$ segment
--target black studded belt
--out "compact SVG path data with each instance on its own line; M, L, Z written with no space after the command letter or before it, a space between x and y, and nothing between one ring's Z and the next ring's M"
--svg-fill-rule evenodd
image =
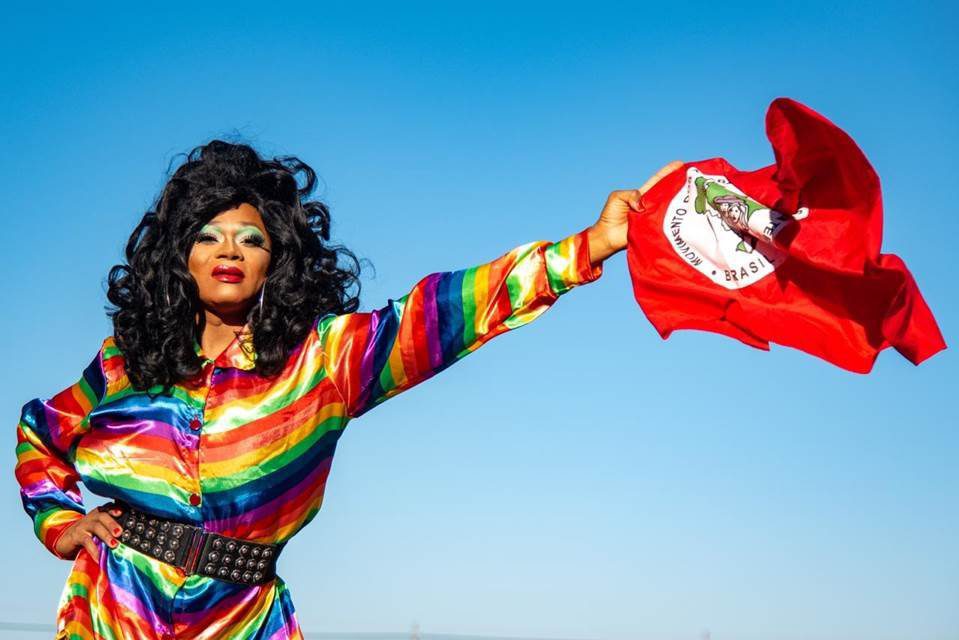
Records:
M168 519L135 508L122 502L114 501L100 508L105 511L118 509L122 512L116 519L123 529L119 537L120 541L140 552L182 569L187 575L198 574L240 584L252 585L268 582L276 576L276 562L283 545L255 543L206 531L197 526Z

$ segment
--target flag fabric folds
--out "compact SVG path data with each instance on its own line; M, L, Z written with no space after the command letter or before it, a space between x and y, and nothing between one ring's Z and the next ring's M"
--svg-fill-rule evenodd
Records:
M946 347L938 326L905 263L893 254L881 254L882 202L879 177L855 142L826 118L796 101L780 97L768 107L765 130L775 153L775 164L753 171L740 171L721 158L688 163L667 175L642 196L642 212L629 214L627 259L634 295L643 312L665 340L675 329L697 329L720 333L767 351L771 342L799 349L859 374L870 372L879 351L891 346L916 365Z

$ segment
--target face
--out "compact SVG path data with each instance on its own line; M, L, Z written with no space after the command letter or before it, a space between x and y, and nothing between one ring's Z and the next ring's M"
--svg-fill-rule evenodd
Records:
M197 236L188 258L188 268L198 287L200 299L205 308L222 315L245 315L255 302L266 279L271 256L271 240L258 210L251 205L244 203L237 207L220 213L202 227Z
M744 204L729 202L723 202L719 204L718 211L732 224L740 225L745 223L746 208Z

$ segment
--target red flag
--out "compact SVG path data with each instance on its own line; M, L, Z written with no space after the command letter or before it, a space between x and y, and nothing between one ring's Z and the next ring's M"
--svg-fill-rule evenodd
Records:
M869 373L879 351L891 345L916 365L946 347L942 335L909 270L897 255L881 254L882 206L879 178L855 142L825 117L794 101L780 97L771 104L766 115L766 129L777 163L755 171L741 172L720 158L688 163L663 178L643 196L641 213L629 215L627 259L635 297L645 314L665 340L675 329L701 329L727 335L767 351L771 342L797 348L854 372Z

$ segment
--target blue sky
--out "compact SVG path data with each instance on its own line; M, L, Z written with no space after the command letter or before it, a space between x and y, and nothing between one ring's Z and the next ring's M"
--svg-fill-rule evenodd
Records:
M0 589L0 621L50 623L69 564L45 554L22 511L13 474L14 426L22 403L73 382L111 327L104 313L104 280L135 224L157 193L174 156L212 138L238 135L270 155L297 154L323 177L319 195L332 206L334 238L374 265L363 278L363 310L404 294L423 274L481 264L528 240L558 240L593 223L611 189L633 187L670 159L694 160L721 155L745 169L773 160L762 130L765 108L775 96L790 96L825 114L854 137L882 176L886 209L883 250L906 259L950 344L957 334L954 153L959 141L954 12L947 4L842 3L617 5L593 2L576 5L488 3L475 7L165 3L162 9L44 7L8 10L0 54L0 172L6 227L0 324L9 358L0 400L9 425L6 488L0 501L8 563ZM289 546L280 565L304 629L322 631L404 631L417 622L423 632L574 638L759 640L956 639L959 633L959 489L955 351L945 351L916 369L893 351L883 352L870 376L851 374L785 347L762 353L716 335L683 331L662 342L633 300L623 254L610 258L599 281L572 291L534 323L498 338L442 374L384 404L351 425L339 447L322 512Z

